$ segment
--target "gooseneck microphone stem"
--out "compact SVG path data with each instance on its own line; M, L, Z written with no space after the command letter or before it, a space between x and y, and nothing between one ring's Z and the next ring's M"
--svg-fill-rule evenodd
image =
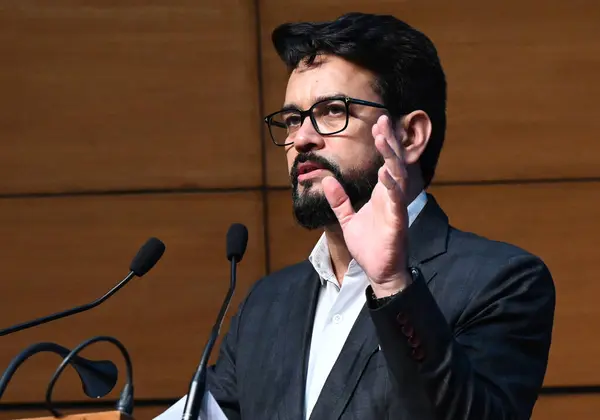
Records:
M11 379L21 364L23 364L31 355L45 351L54 351L61 352L61 347L53 343L44 342L32 345L19 354L16 358L14 358L0 379L0 399L1 399Z
M201 408L201 404L206 390L207 365L214 346L218 338L225 315L228 309L235 289L236 283L237 258L233 256L230 261L230 285L228 291L224 300L208 341L205 347L197 370L190 384L188 395L184 409L182 420L197 420L199 416Z
M1 399L6 390L9 383L19 367L32 356L38 353L45 352L52 352L57 354L64 358L69 352L69 350L55 343L49 342L40 342L42 343L37 343L28 347L12 360L0 379L0 399ZM89 362L78 357L73 358L76 363L86 364L89 366Z
M109 342L118 348L124 359L126 367L126 382L122 391L116 408L121 413L129 416L133 416L134 402L133 373L133 368L131 358L126 348L120 341L113 337L109 336L96 336L81 343L66 356L54 373L47 388L45 401L47 409L52 413L55 418L59 418L63 415L53 407L52 400L53 389L61 374L68 365L72 359L78 359L78 354L87 347L97 342Z
M123 287L135 276L141 277L151 270L162 256L165 250L165 244L159 239L151 236L139 250L129 266L129 274L119 283L110 290L102 297L90 303L37 319L19 324L5 329L0 330L0 337L6 335L33 327L89 310L101 304L113 295Z
M134 271L131 271L126 277L103 296L93 302L60 312L27 322L23 323L1 330L0 331L0 336L3 336L30 328L72 315L89 310L99 305L112 296L129 282L135 275Z

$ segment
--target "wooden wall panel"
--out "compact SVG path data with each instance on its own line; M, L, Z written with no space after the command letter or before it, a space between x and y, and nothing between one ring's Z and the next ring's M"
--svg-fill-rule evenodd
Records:
M241 0L175 0L167 2L57 0L53 1L3 1L0 7L0 92L0 135L2 146L0 157L0 193L117 189L257 186L261 179L255 19L253 3Z
M47 417L51 414L46 410L13 410L9 411L0 411L0 420L31 419L42 417ZM147 407L134 407L134 418L137 420L150 420L157 416L169 407ZM83 409L71 409L59 410L63 413L69 415L89 413L100 412L111 410L110 408L96 409Z
M0 317L2 328L94 300L102 295L127 274L130 260L149 236L157 236L166 243L166 252L155 268L142 278L138 278L102 305L88 312L1 338L0 359L2 371L19 352L35 342L53 341L71 348L95 335L112 335L123 342L133 357L136 398L172 398L185 394L229 284L229 262L226 258L225 236L231 222L245 223L249 230L248 250L238 269L239 283L228 317L232 314L252 283L265 272L261 193L179 194L0 200L0 236L4 245L0 257ZM58 356L40 354L22 366L3 398L3 402L43 401L48 381L61 360ZM56 400L77 400L85 398L74 374L69 370L61 380L55 394ZM114 347L101 343L81 353L85 357L114 360L122 369L121 359Z
M600 122L596 117L600 110L597 98L600 94L600 85L595 81L600 68L600 3L593 0L578 0L567 4L561 1L512 0L490 4L473 0L449 2L441 0L392 2L381 0L370 1L358 0L342 2L335 0L312 1L294 0L285 3L275 0L261 0L262 56L264 87L265 114L280 108L284 99L287 77L282 64L274 52L270 38L272 29L286 21L331 19L350 11L357 11L393 14L425 32L436 43L448 80L448 112L449 124L446 144L440 162L436 181L448 181L577 177L596 177L600 175L600 148L594 134L600 129ZM268 179L270 185L288 185L285 162L278 147L269 144Z
M597 323L600 313L596 298L600 290L596 270L598 256L597 247L600 234L600 224L593 215L600 214L600 183L565 183L557 184L503 185L483 187L438 187L431 190L445 210L456 227L496 239L513 243L541 256L548 265L554 277L557 291L557 302L554 337L545 385L597 384L600 380L600 362L597 357L600 352ZM318 237L319 232L307 232L296 226L291 213L291 200L288 191L270 192L269 199L271 258L273 269L307 258Z
M562 420L566 419L587 420L596 420L600 411L600 398L596 395L567 395L565 396L541 396L534 409L532 420Z

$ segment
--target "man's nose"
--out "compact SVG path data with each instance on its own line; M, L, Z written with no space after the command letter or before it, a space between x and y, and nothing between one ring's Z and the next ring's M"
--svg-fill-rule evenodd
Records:
M315 129L309 116L307 116L302 122L301 126L295 134L294 139L294 146L299 153L305 153L316 149L320 149L324 147L324 141L322 136Z

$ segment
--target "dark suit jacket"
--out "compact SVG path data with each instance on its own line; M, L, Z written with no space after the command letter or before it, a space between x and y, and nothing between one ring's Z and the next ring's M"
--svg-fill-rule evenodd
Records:
M540 259L512 245L493 241L450 227L446 215L430 195L427 204L409 230L410 264L422 272L422 281L415 282L383 306L376 309L367 287L367 302L356 322L327 380L311 415L310 420L451 420L529 419L544 377L551 340L555 302L555 290L549 271ZM305 261L262 278L253 287L237 312L223 341L217 363L209 369L209 388L230 419L259 420L303 420L306 368L314 314L320 282L310 263Z

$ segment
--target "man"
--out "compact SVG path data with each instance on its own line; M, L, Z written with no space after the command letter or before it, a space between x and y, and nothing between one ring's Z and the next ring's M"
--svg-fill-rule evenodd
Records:
M324 230L309 259L258 280L240 307L223 342L217 363L209 371L209 390L229 419L340 419L463 420L528 419L544 379L551 340L556 295L551 274L540 259L514 246L454 229L433 197L425 192L434 175L445 134L446 82L434 45L426 36L394 17L351 13L330 22L285 24L273 31L274 47L290 71L283 109L264 118L274 143L284 150L289 168L295 218L306 228Z

